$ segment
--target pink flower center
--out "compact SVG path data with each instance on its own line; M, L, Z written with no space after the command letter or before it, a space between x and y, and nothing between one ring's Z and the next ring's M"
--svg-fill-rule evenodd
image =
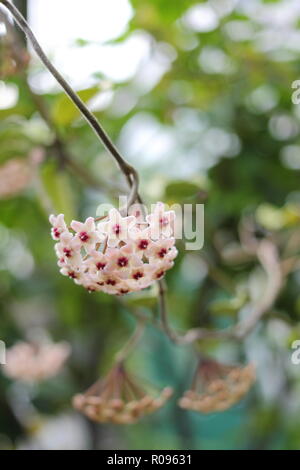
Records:
M156 278L159 279L166 273L164 271L160 271L156 274Z
M90 238L87 232L83 231L84 232L80 232L79 237L82 242L87 242L89 239Z
M149 241L145 239L143 239L139 241L138 247L139 249L144 250L148 247L149 243Z
M75 272L73 271L69 271L68 274L69 277L73 279L75 279L77 276Z
M106 282L107 285L115 286L116 282L116 281L112 279L108 279Z
M159 220L159 222L161 226L165 226L168 225L169 221L167 217L163 216L165 217L161 217Z
M105 268L106 264L106 263L101 262L97 262L96 264L96 268L99 270L103 270Z
M69 258L70 258L72 253L71 249L65 248L64 247L63 251L66 257Z
M130 291L127 289L120 289L119 293L123 295L128 293Z
M112 229L115 234L118 235L120 234L121 230L121 226L119 224L115 224Z
M167 254L167 250L164 248L163 248L158 252L158 256L161 258L162 258Z
M138 271L134 273L132 277L133 277L133 279L137 280L143 277L145 275L140 271Z
M55 238L60 238L60 234L61 234L59 229L55 227L53 229L53 234Z
M120 267L124 267L128 265L128 259L125 257L120 257L117 262L118 266Z

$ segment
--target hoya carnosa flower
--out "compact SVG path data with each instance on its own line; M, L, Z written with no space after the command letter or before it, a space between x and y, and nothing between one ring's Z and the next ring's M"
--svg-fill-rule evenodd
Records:
M149 214L146 219L149 225L151 232L151 237L155 240L162 238L168 238L172 236L174 232L175 212L173 211L164 211L164 205L162 202L158 202L155 206L153 213Z
M104 270L106 268L109 261L109 257L105 254L99 251L95 250L91 252L90 251L90 256L83 262L85 266L87 271L92 275L90 276L97 275L99 271L100 272Z
M127 372L123 363L117 363L105 378L97 382L84 393L75 395L73 399L73 406L93 421L105 423L109 422L119 424L130 424L135 423L144 416L153 412L162 407L171 396L173 392L170 387L165 387L161 392L148 392L143 383Z
M64 219L64 215L62 214L57 215L59 216L50 215L49 220L51 224L53 227L51 230L51 234L53 239L56 240L60 240L61 235L64 234L68 235L68 229Z
M102 222L98 223L98 231L107 237L107 243L109 247L114 247L118 246L120 242L126 242L129 238L129 230L133 228L136 224L137 220L135 216L122 217L118 210L112 208L109 212L109 220L106 222Z
M55 343L35 343L19 342L7 350L6 359L6 363L3 367L4 373L10 378L26 382L39 382L55 376L60 370L68 357L70 353L70 348L68 344L64 342L53 344Z
M135 247L135 251L141 256L142 256L149 246L151 242L151 235L150 228L147 223L147 228L137 226L130 230L130 237Z
M160 241L152 242L148 247L145 253L148 257L150 261L154 263L156 261L160 262L161 261L172 261L177 255L177 250L174 245L174 238L165 239Z
M55 246L55 251L57 255L58 259L58 264L61 268L68 266L79 267L81 264L80 245L76 239L71 237L70 239L63 241L63 233L59 242Z
M130 278L127 279L127 283L130 288L130 290L134 291L141 290L149 286L153 283L153 279L155 279L154 273L155 269L151 264L140 263L140 266L135 266L131 271Z
M86 218L85 224L77 221L71 221L71 228L76 232L75 239L77 241L80 243L81 247L84 247L87 252L91 250L95 249L96 245L104 240L104 236L96 230L96 226L93 217Z
M177 253L174 236L166 237L162 232L160 238L153 238L151 228L148 222L139 220L134 216L123 217L116 209L112 209L107 216L107 220L96 225L94 219L90 216L84 223L73 221L69 230L65 222L63 214L56 216L50 216L50 221L53 226L52 235L56 242L55 249L61 274L70 278L77 284L82 286L90 292L99 291L115 295L122 295L146 288L164 276L167 270L171 268Z
M210 359L206 359L201 361L197 369L193 382L192 388L184 393L184 395L179 401L179 407L205 413L210 413L219 411L223 411L231 407L246 395L255 380L255 370L252 364L245 366L226 365Z
M106 252L108 260L107 269L109 271L113 271L120 274L124 275L124 273L128 273L132 266L135 266L141 262L140 258L136 254L133 245L128 243L118 248L108 248Z

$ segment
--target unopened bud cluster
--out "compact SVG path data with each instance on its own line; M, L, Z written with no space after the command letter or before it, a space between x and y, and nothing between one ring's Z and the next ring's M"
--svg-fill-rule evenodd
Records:
M76 395L73 399L73 406L78 410L94 421L103 423L110 422L120 424L129 424L136 423L140 418L161 408L170 397L173 392L170 387L166 387L159 393L154 396L146 391L143 384L127 372L123 364L117 364L104 379L99 381L83 394Z
M186 391L184 395L179 402L179 406L183 408L204 413L208 413L227 410L237 402L247 393L254 382L255 378L255 373L254 366L250 364L244 367L227 365L208 359L201 362L194 377L192 389Z

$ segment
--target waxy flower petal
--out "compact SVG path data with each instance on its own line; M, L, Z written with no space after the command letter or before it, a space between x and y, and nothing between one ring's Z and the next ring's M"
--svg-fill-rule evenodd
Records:
M115 209L111 209L109 212L109 220L106 222L100 222L98 225L98 230L108 237L108 247L114 247L118 245L120 241L127 242L130 238L129 231L135 226L136 222L135 216L122 217L120 213Z
M164 205L162 202L158 202L155 207L153 212L146 217L146 221L150 224L149 225L151 232L151 238L153 239L168 238L172 236L174 232L175 211L164 211Z

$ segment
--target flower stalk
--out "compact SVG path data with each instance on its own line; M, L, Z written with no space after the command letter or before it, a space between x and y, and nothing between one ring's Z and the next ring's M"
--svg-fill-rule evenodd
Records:
M132 335L125 344L120 351L116 354L115 358L117 363L123 363L125 360L134 349L140 340L144 333L145 329L145 320L140 320L137 324L135 329Z

